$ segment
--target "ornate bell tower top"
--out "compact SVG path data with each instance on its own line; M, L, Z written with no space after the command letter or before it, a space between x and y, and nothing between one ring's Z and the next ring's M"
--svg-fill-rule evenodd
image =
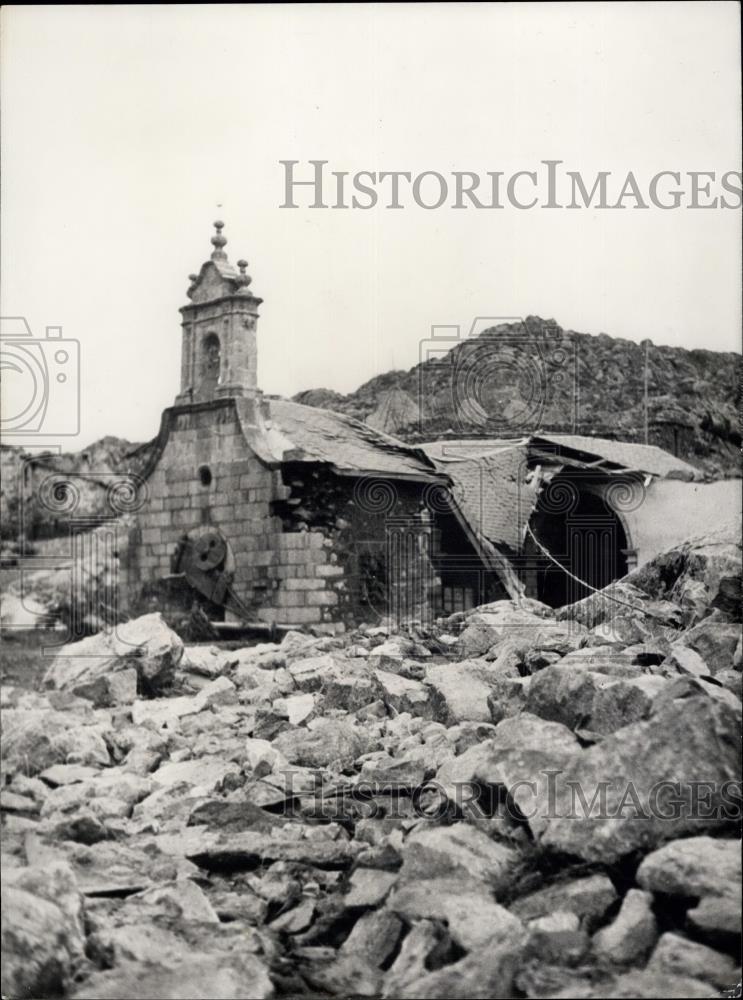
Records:
M198 273L189 275L190 284L187 293L190 303L181 308L182 331L181 388L175 402L179 405L233 396L254 396L258 394L256 329L260 299L250 291L251 277L246 273L247 261L239 260L235 271L224 250L228 240L223 234L224 222L215 221L215 233L211 239L213 251Z

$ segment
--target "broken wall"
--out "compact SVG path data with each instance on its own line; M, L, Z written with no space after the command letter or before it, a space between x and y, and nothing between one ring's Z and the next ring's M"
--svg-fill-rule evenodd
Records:
M641 501L631 510L624 511L622 515L630 536L630 543L636 553L637 565L641 566L658 554L692 537L708 532L711 525L734 524L740 534L740 514L742 503L742 480L729 479L708 483L697 483L666 479L654 479L644 492Z
M389 613L402 618L424 618L439 601L440 584L431 559L433 533L421 511L425 484L367 476L340 476L322 464L295 463L284 465L284 481L291 490L290 496L274 505L274 511L280 514L286 533L282 539L282 544L302 544L298 539L310 537L310 545L322 547L326 561L315 566L316 583L293 574L283 579L278 601L281 606L297 588L303 592L308 607L322 606L322 621L344 622L373 621Z
M132 614L157 608L174 617L188 612L195 593L171 574L171 558L181 537L207 527L220 531L227 541L234 559L233 591L254 620L289 625L324 625L331 631L340 631L360 618L369 621L387 613L390 596L396 588L398 610L413 614L411 603L438 605L439 581L427 556L431 535L420 531L418 516L424 484L367 477L338 476L321 463L286 463L279 469L271 469L252 451L245 438L232 400L225 400L169 411L157 458L148 479L123 575L125 605ZM388 550L402 539L404 558L392 573L388 565ZM214 615L214 607L205 607L208 615Z

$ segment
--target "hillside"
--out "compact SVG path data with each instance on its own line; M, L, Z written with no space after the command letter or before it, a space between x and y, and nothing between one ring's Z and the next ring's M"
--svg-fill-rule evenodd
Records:
M347 396L325 389L310 389L294 396L296 401L345 413L410 442L446 437L511 437L542 430L580 433L640 442L644 440L644 410L645 346L623 339L566 331L553 321L529 316L525 322L497 325L406 371L392 371L375 377ZM741 357L737 354L652 345L648 342L648 439L716 477L740 475L740 436L737 401Z
M2 478L0 493L0 518L3 539L16 539L23 518L28 532L31 517L35 537L45 537L59 533L58 518L52 506L36 503L23 514L21 509L24 477L26 481L26 496L34 496L38 491L40 483L56 473L68 474L74 479L78 501L76 507L76 516L100 514L102 508L101 497L105 496L105 489L115 476L128 472L138 474L141 470L146 453L141 446L109 434L77 452L53 453L29 453L22 448L3 444L0 448L0 471ZM67 519L63 519L63 530L67 531Z

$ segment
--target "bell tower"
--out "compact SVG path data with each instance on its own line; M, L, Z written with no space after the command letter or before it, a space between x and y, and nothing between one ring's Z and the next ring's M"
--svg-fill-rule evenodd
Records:
M258 395L256 330L259 304L263 301L250 291L251 277L246 273L247 261L237 260L237 271L231 264L224 250L227 240L222 233L224 222L215 221L215 234L211 239L213 251L198 273L189 276L191 283L187 293L190 303L181 308L182 328L181 387L176 399L176 406L227 397L253 397Z

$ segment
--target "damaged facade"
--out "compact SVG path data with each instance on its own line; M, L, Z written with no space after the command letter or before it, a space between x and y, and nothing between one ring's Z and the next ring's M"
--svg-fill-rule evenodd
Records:
M483 601L503 594L493 565L462 515L441 499L448 493L449 479L422 450L405 445L357 421L330 412L263 395L256 385L256 327L261 300L252 293L244 260L234 269L226 257L221 222L213 239L214 252L191 282L183 315L181 389L174 405L163 413L161 429L144 472L136 528L124 567L125 599L130 611L156 607L187 612L197 600L211 620L237 620L292 625L323 625L336 632L352 621L371 620L390 612L400 617L421 617L440 605L441 588L448 583L447 560L462 555L481 569Z
M222 224L217 222L211 257L192 278L182 316L181 388L174 405L163 413L161 428L143 471L136 525L127 550L123 598L131 614L153 608L188 614L196 602L212 621L238 621L290 626L321 625L332 631L390 614L398 620L423 620L504 597L533 596L555 607L579 599L653 557L666 543L689 535L688 510L728 505L734 517L740 481L704 484L695 468L656 447L568 435L533 436L518 440L448 440L411 447L382 432L383 414L365 424L341 414L262 394L257 385L256 329L261 298L254 296L243 259L233 268L226 255Z
M577 435L544 434L513 440L449 440L420 445L453 482L453 497L478 536L487 540L511 567L520 592L555 607L578 601L650 560L659 553L708 528L711 509L720 522L736 522L741 504L741 481L737 479L704 482L701 472L658 447ZM477 603L473 593L466 589L458 598L458 606L465 609Z

